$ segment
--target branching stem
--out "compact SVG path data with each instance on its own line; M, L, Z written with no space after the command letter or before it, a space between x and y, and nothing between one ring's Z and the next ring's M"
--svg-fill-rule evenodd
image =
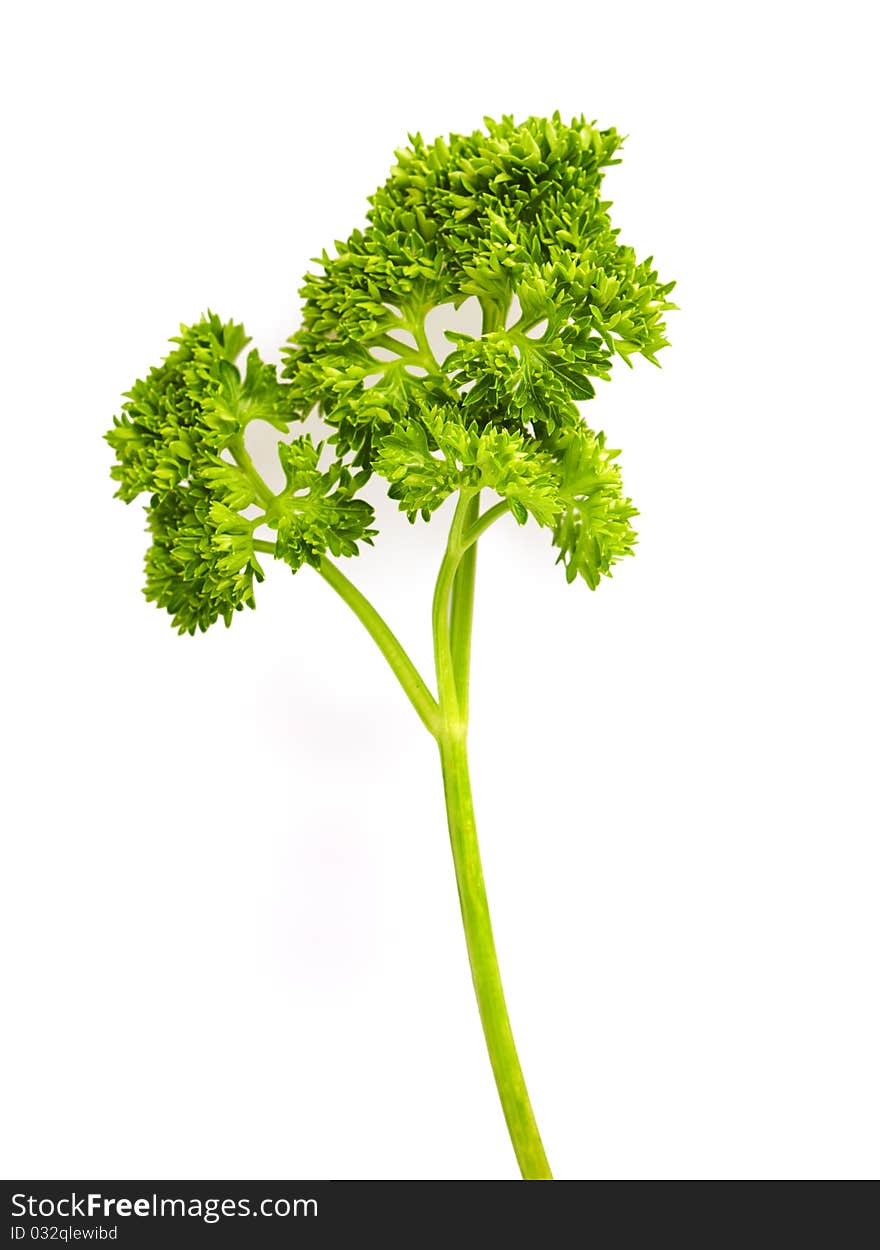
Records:
M399 641L370 602L333 563L324 557L316 570L354 612L378 646L427 729L439 744L449 833L469 963L489 1057L513 1148L524 1179L552 1179L520 1064L508 1014L494 940L476 830L467 751L469 675L477 541L489 526L509 509L503 501L479 515L479 492L471 490L459 494L436 584L433 605L433 633L438 692L436 700ZM254 550L274 554L273 543L254 539Z
M351 608L378 646L423 723L431 734L436 737L439 731L439 711L437 703L409 656L385 621L368 600L332 562L323 557L317 571Z
M501 500L478 517L474 521L465 532L462 542L463 547L468 549L475 544L483 532L500 517L510 511L509 503L505 500Z
M228 443L228 448L236 463L245 475L250 483L258 500L264 508L268 508L273 503L275 496L258 471L250 455L245 446L243 435L238 435Z

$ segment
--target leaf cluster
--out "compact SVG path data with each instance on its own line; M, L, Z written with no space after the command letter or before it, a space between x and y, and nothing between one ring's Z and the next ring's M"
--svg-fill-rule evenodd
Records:
M595 380L609 378L614 360L641 355L653 363L666 343L664 318L673 284L661 282L650 258L640 261L612 227L601 187L604 170L619 161L620 137L614 129L600 130L581 117L566 125L557 113L551 118L485 120L485 130L426 143L416 134L401 151L387 181L371 198L367 224L320 257L320 268L306 277L302 327L287 344L284 372L302 415L317 407L334 432L332 440L342 456L350 456L362 481L375 471L389 480L389 492L411 519L428 516L450 492L464 485L489 487L507 499L518 521L530 514L552 530L565 570L595 586L599 576L633 548L632 509L603 438L586 427L578 405L595 397ZM455 349L440 363L431 351L425 328L426 314L443 303L457 306L473 295L483 309L481 334L448 333ZM607 468L576 479L590 488L566 503L573 447Z
M629 521L638 513L623 493L616 451L606 447L603 433L597 435L581 424L554 439L551 451L540 448L520 432L488 426L481 431L475 422L468 426L445 420L438 410L420 419L401 423L382 439L375 463L376 470L390 481L389 493L413 521L418 514L425 519L455 491L490 489L506 501L517 522L524 525L530 514L540 525L550 528L569 582L581 576L593 590L620 557L632 553L636 537Z
M251 420L263 420L285 435L295 414L289 387L279 381L275 368L264 363L254 349L248 353L243 374L235 362L249 342L242 326L209 313L199 324L182 326L173 351L133 387L106 437L117 457L110 474L118 484L117 495L127 502L148 493L147 518L152 541L146 556L146 597L170 612L179 631L193 633L222 618L228 625L235 611L254 604L254 585L265 576L257 554L257 528L264 524L277 531L275 554L297 569L305 562L317 564L327 549L336 554L356 555L358 541L372 541L372 509L354 497L352 477L338 462L324 472L317 467L320 450L306 437L278 444L286 479L285 488L275 496L255 471L245 447L244 433Z
M550 531L569 582L580 576L592 589L633 546L635 510L623 491L616 455L584 421L582 409L618 358L629 365L636 354L653 362L666 344L664 318L672 286L617 238L601 188L604 171L619 161L620 135L576 117L566 125L557 112L552 118L485 120L485 129L426 142L416 134L400 152L386 182L370 198L367 224L323 254L305 281L302 326L285 347L283 379L251 349L242 326L210 315L182 330L171 353L130 391L107 437L117 457L112 473L123 501L148 494L147 597L170 612L179 630L193 632L254 603L254 586L264 575L257 553L270 549L295 570L330 555L351 556L374 536L372 508L355 493L376 472L410 520L429 517L452 492L486 490L499 495L520 524L530 516ZM483 330L475 335L447 332L452 348L441 362L432 352L425 321L432 309L473 298L481 305ZM275 495L257 474L245 448L244 432L252 420L268 421L278 432L285 487ZM305 436L289 440L290 424L317 409L331 431L326 447ZM273 544L257 537L260 525L272 530Z

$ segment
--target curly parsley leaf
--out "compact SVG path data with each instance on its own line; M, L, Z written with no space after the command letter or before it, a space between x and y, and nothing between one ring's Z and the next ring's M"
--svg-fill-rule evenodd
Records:
M277 531L275 554L296 570L305 562L318 563L323 554L356 555L359 543L372 541L372 508L354 497L352 475L339 463L319 473L316 450L307 437L279 443L279 455L286 474L286 487L275 496L258 475L245 448L244 435L249 422L261 419L283 434L296 414L290 387L278 380L276 370L250 351L243 374L235 362L248 343L243 327L209 313L199 324L181 328L174 350L133 387L106 437L117 457L110 474L119 483L117 494L128 503L144 493L151 496L146 509L152 542L146 557L146 598L169 611L179 631L193 633L221 619L228 625L237 610L254 606L254 585L265 576L257 555L256 529L264 523Z

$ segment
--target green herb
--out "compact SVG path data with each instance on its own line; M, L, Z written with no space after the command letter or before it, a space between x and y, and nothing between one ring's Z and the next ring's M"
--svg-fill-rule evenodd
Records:
M152 543L146 558L146 596L170 612L179 631L193 633L254 603L254 586L264 577L264 557L315 569L351 608L377 643L424 725L439 745L450 835L473 982L503 1111L523 1177L551 1177L516 1052L498 968L477 842L466 749L471 623L479 536L505 515L546 528L569 583L581 578L592 590L634 546L634 508L624 493L615 451L586 424L577 403L595 398L595 379L607 379L616 356L629 365L637 353L656 363L672 286L618 240L601 195L602 169L616 163L621 137L576 118L567 126L557 113L550 119L485 121L486 131L426 143L416 134L370 202L367 226L336 246L305 279L303 325L285 347L284 381L251 350L242 327L212 315L181 332L174 351L131 390L108 438L116 454L117 493L126 503L145 493ZM380 475L410 521L427 520L452 495L456 502L433 601L435 695L383 619L334 563L375 538L373 510L357 493L374 473ZM251 420L267 421L283 434L317 408L329 429L326 445L301 436L277 445L286 483L276 494L260 476L245 448L245 431ZM482 310L482 334L447 333L453 349L440 363L429 346L425 316L441 304L457 305L475 296ZM273 533L272 542L255 536L262 525Z

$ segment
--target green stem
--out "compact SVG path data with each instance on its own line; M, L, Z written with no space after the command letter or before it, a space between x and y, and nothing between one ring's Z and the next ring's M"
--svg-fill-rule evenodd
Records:
M370 346L381 347L394 352L398 355L409 360L413 363L422 363L423 356L421 350L403 341L384 333L371 340ZM380 361L380 363L386 364L393 362Z
M253 487L255 495L265 509L273 503L275 497L256 468L252 459L245 446L243 435L239 435L230 441L228 448L236 463L246 476Z
M510 510L507 500L501 500L476 519L466 531L463 537L462 544L465 548L470 548L487 528L496 520Z
M431 348L425 327L425 315L433 306L433 298L426 301L415 299L401 309L403 317L403 326L413 335L420 353L423 358L423 363L429 373L437 373L441 372L440 366Z
M479 516L479 491L469 490L459 495L436 585L433 606L434 649L439 699L435 700L411 660L384 620L357 588L325 557L316 570L351 608L378 645L423 723L439 743L449 832L468 957L488 1053L513 1148L524 1179L552 1179L518 1057L507 1010L494 941L475 823L466 744L471 631L477 538L508 508L502 501ZM274 543L254 539L254 550L274 554Z
M450 641L459 711L462 721L467 724L469 708L469 682L472 626L477 549L475 539L468 540L479 514L479 491L468 502L464 511L462 545L464 550L454 577L450 611Z
M473 494L462 491L459 495L451 526L446 550L438 573L433 602L432 618L435 664L444 727L462 728L466 722L461 721L456 686L453 655L450 616L450 600L456 573L462 553L461 540Z
M424 326L425 309L418 306L406 309L403 319L395 319L395 324L412 335L416 345L415 347L405 341L400 340L386 332L381 332L371 341L370 346L384 348L393 352L408 363L421 366L430 374L440 373L440 367L430 346ZM386 366L394 361L380 361L379 364Z
M424 321L423 317L413 323L411 331L416 341L424 365L429 373L437 373L441 372L440 366L431 348L424 326Z
M351 608L378 646L423 723L433 736L437 736L439 725L439 709L436 701L410 658L394 634L381 616L365 597L334 564L323 557L317 571Z
M475 824L466 747L463 736L452 735L441 739L441 756L448 823L462 918L472 978L488 1052L507 1127L522 1177L527 1180L552 1179L517 1053L506 1004L494 940Z
M491 521L474 521L476 496L461 494L456 508L434 598L434 632L440 714L439 741L449 832L470 968L488 1052L511 1141L524 1179L552 1179L551 1173L534 1116L511 1029L496 952L476 830L467 753L467 698L475 567L475 537L466 541L476 527L481 533ZM484 514L494 513L493 520L504 511L497 506Z

